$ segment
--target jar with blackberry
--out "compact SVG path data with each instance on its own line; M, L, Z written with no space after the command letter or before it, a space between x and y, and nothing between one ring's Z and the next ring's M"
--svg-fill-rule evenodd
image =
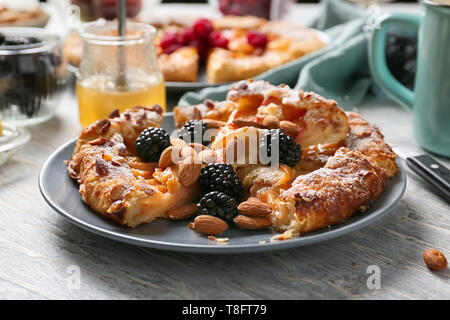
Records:
M62 52L62 43L59 37L49 34L45 30L36 28L11 28L0 28L0 112L5 122L20 125L29 125L39 123L50 119L54 114L60 100L61 93L67 81L67 67Z

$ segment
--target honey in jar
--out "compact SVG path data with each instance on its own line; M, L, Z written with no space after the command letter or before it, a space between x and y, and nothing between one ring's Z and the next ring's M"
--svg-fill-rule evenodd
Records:
M152 81L121 90L116 88L108 89L107 83L114 81L110 79L94 79L90 78L80 82L77 82L76 86L79 108L79 116L82 127L85 127L97 120L108 117L112 110L117 109L120 111L139 105L146 106L151 106L158 103L165 111L165 87L162 79L155 79Z
M127 22L127 34L121 37L117 35L117 21L98 21L86 25L81 33L83 40L83 54L77 78L76 90L78 99L80 123L85 127L98 120L106 118L114 109L124 110L138 105L145 106L160 105L165 111L166 103L164 79L158 65L154 45L155 29L148 25L131 22Z

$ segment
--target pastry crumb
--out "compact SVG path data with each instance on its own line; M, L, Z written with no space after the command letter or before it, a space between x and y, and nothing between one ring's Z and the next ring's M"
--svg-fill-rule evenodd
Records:
M188 228L193 229L194 229L194 224L195 223L191 222L187 225Z
M229 239L230 238L217 238L213 236L208 236L208 239L212 241L216 241L219 244L227 243Z
M291 239L299 235L291 230L287 230L289 231L285 231L283 234L279 234L274 236L270 239L270 242L275 242L273 241L277 240L281 241Z
M260 242L259 240L259 244L264 244L267 242L265 240L261 240Z

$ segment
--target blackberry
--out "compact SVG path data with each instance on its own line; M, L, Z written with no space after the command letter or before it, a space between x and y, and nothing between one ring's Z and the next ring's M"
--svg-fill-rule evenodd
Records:
M163 150L170 146L170 139L169 135L165 130L161 128L149 127L141 132L139 136L136 141L135 146L137 154L140 158L146 162L156 162L158 161Z
M187 122L186 122L181 130L180 130L179 134L179 138L183 140L188 143L193 142L200 143L204 145L209 145L211 141L205 137L205 133L208 128L207 124L200 120L191 120ZM198 139L198 137L201 137L201 141L196 141L193 139Z
M217 191L213 191L208 193L202 197L197 205L198 209L197 213L200 215L211 215L226 221L229 225L233 223L233 218L238 214L237 207L238 204L236 200L228 195L222 192Z
M235 172L233 168L230 164L220 163L218 164L210 164L202 168L200 173L199 180L199 184L203 192L218 191L222 192L238 200L242 199L243 191L243 187L241 182Z
M262 140L260 146L260 152L265 153L269 159L272 155L272 139L278 139L279 147L279 162L287 165L292 167L296 165L300 161L301 157L301 150L300 146L295 142L293 138L285 133L280 129L272 129L267 131Z

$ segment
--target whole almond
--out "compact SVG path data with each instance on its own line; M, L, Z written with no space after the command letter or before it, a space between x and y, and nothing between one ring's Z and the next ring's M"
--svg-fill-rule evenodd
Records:
M261 202L261 201L254 197L250 197L248 200L239 204L238 209L241 213L248 216L257 217L265 217L271 213L272 211L271 207L265 203Z
M287 135L294 136L299 132L300 128L298 125L290 121L286 121L284 120L280 122L280 129L284 131Z
M266 228L271 227L272 223L270 219L266 217L253 217L242 215L237 215L233 220L237 226L241 228L241 229L252 230L257 230Z
M181 184L185 186L189 186L193 184L197 181L201 171L202 165L201 161L192 156L185 159L180 163L178 171L178 174Z
M187 145L187 146L192 148L198 153L204 150L207 150L208 148L208 147L202 144L196 143L190 143L188 144Z
M189 146L186 146L182 148L180 154L183 159L189 157L195 157L197 153L193 148Z
M226 231L229 227L227 223L223 220L219 218L209 215L198 215L194 220L194 230L200 233L207 235L218 235Z
M232 121L232 123L233 125L239 128L244 127L254 127L263 129L265 128L263 124L252 121L248 121L239 119L236 119Z
M171 146L167 148L162 152L162 153L159 160L158 167L163 169L167 167L171 164L172 164L172 153L175 149L175 147Z
M216 155L214 151L209 149L201 151L198 155L198 158L201 159L202 162L207 164L214 163L216 159Z
M213 119L202 119L202 122L207 124L208 128L213 129L218 129L226 125L226 123L222 121Z
M167 212L167 215L170 220L181 220L191 218L197 211L197 204L195 203L189 203L191 204L186 204L182 206L175 208L172 209Z
M280 122L278 118L272 115L268 115L264 117L263 121L263 125L268 129L274 129L279 128L280 124Z
M176 138L172 138L171 136L170 140L170 144L173 146L181 146L179 147L186 145L186 144L182 139Z
M447 262L446 258L443 253L438 250L434 249L427 249L423 254L423 258L428 268L439 271L444 270L447 266Z

